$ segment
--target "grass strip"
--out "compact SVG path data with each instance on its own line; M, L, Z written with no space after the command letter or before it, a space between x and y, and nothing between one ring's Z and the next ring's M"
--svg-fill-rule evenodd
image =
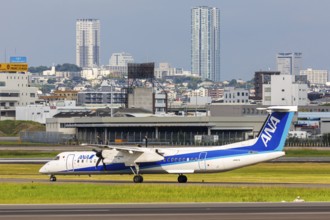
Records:
M256 165L242 168L235 170L222 173L204 174L193 174L187 175L189 182L194 182L198 183L207 182L241 182L264 183L302 183L325 184L330 184L330 165L326 163L262 163ZM48 176L39 174L38 172L42 165L34 164L0 164L0 178L11 178L18 179L22 178L27 179L48 179ZM59 181L63 179L92 180L117 181L131 181L133 177L128 175L92 175L92 177L84 176L64 176L58 175L57 178ZM177 175L172 175L168 174L166 175L144 175L145 182L151 181L168 182L176 182L177 179Z
M0 153L0 158L38 158L53 158L60 152L51 152L35 151L14 150L13 150L1 150Z
M164 185L142 184L104 185L80 184L54 184L32 183L27 184L11 183L0 183L0 204L18 204L69 203L129 203L172 202L271 202L292 201L299 196L306 201L312 202L315 201L330 201L330 189L324 189L272 187L226 187L195 185Z
M322 150L318 149L293 149L287 148L285 149L286 155L286 157L330 157L330 148L326 148Z

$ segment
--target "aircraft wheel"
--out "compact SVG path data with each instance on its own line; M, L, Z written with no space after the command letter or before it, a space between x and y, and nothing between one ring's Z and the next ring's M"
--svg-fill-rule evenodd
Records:
M51 176L50 179L51 182L55 182L57 180L55 176Z
M179 183L186 183L187 181L187 177L184 175L179 175L178 180Z
M134 183L142 183L143 181L143 177L140 175L136 175L136 177L135 175L133 179Z

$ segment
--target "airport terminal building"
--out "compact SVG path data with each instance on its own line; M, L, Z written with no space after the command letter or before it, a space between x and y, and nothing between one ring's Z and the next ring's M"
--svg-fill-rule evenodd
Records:
M232 106L222 107L211 106L207 116L170 116L156 117L151 114L140 109L124 109L115 112L112 118L110 111L104 111L85 113L63 113L47 120L45 129L49 132L60 132L73 134L80 143L104 144L125 143L130 143L134 144L143 142L144 138L148 137L149 143L153 143L177 145L192 145L202 141L208 143L228 143L236 141L249 139L255 137L258 133L267 116L265 112L255 110L251 107L245 108L233 105ZM249 114L242 113L249 112Z

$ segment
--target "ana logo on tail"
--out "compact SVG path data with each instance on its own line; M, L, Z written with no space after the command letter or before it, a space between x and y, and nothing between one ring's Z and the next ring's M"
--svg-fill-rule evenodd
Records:
M274 134L277 128L277 124L280 123L280 120L273 116L271 116L269 120L269 121L265 127L265 128L262 134L261 133L261 138L265 146L266 147L267 147L267 143L272 139L272 134Z

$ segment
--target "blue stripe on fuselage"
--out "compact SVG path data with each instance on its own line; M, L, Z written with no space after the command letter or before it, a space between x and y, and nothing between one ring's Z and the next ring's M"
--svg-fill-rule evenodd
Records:
M164 161L155 162L147 163L141 163L139 166L142 174L144 168L145 169L163 166L182 164L195 162L200 161L200 153L206 153L206 158L202 158L202 160L209 160L221 158L225 158L239 156L250 155L259 153L250 150L247 148L245 149L236 150L234 149L218 150L204 151L191 153L183 154L172 156L168 156L164 158ZM125 165L124 163L116 163L114 164L110 164L106 165L106 171L116 171L131 172L130 167ZM73 172L94 172L92 171L99 172L105 170L102 164L97 167L92 166L81 168L75 168ZM69 172L68 170L63 172ZM185 158L185 160L181 159ZM189 160L186 159L189 158Z

